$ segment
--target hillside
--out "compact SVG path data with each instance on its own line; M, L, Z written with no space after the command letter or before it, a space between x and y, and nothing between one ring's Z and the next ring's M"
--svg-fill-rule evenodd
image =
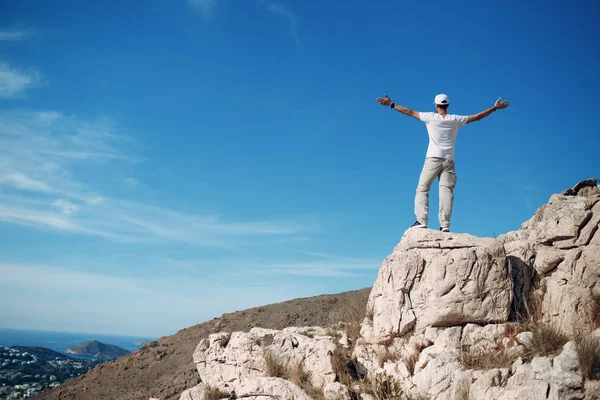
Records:
M89 356L97 358L110 359L114 359L129 354L129 351L118 346L102 343L95 340L92 340L75 346L70 347L64 352L67 354L72 354L76 355Z
M161 338L126 356L101 364L86 374L36 397L41 400L59 399L86 400L109 400L146 399L153 397L165 400L178 399L183 391L199 383L199 377L191 356L199 342L210 334L221 331L248 331L253 327L258 326L275 329L281 329L291 326L310 326L314 325L327 326L345 316L358 313L363 315L371 287L360 290L328 295L297 299L225 314L218 318L184 329L173 335Z
M26 352L33 354L41 361L49 361L57 359L57 358L62 359L74 359L61 353L44 347L17 346L12 346L11 349L17 350L23 353Z

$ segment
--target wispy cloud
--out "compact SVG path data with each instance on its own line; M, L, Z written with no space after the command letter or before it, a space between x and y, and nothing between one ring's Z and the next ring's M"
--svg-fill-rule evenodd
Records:
M130 177L128 177L123 179L123 183L128 186L132 188L137 187L138 183L139 183L137 179Z
M62 199L58 199L53 202L52 205L60 210L63 214L68 215L72 215L78 211L79 207L73 203L67 200Z
M212 16L216 7L216 0L187 0L192 10L201 14L205 21L208 21Z
M156 262L168 270L175 271L180 274L198 275L201 271L209 269L216 271L231 271L233 266L243 264L244 271L252 271L254 280L264 277L273 278L277 275L288 275L331 278L343 278L370 275L380 267L382 260L373 258L348 257L317 253L297 253L291 252L286 254L286 259L270 259L262 261L245 257L242 263L239 259L230 258L220 259L188 259L158 258ZM243 271L237 271L237 273L243 273Z
M36 71L25 71L16 69L12 67L7 63L0 63L0 97L8 98L15 97L23 93L24 91L41 83L41 75Z
M346 257L320 253L305 253L310 259L293 262L276 262L261 266L262 270L272 273L319 277L352 277L364 275L378 269L381 263L381 260L362 258Z
M116 123L108 119L88 121L54 112L20 112L0 112L0 188L3 194L0 206L0 221L33 227L99 236L117 241L152 243L170 241L198 245L231 248L257 240L291 238L312 229L309 223L293 220L232 221L212 214L186 213L163 207L125 199L111 194L120 192L121 183L112 191L106 191L107 182L114 182L107 174L122 165L134 165L143 161L136 155L138 146L134 140L120 133ZM87 177L81 175L80 169L95 171ZM137 184L135 178L130 177L125 180L130 185ZM102 193L98 192L95 187L102 187Z
M37 33L33 31L29 30L17 29L12 29L10 30L0 30L0 42L7 41L20 41L25 40L37 35Z
M297 18L295 13L291 11L288 7L281 3L270 0L261 0L261 4L263 4L267 9L267 10L283 17L288 21L289 25L289 29L292 36L293 36L297 43L299 43L299 39L297 33Z
M209 282L202 274L165 277L146 274L142 277L113 275L102 271L84 271L64 266L0 262L0 305L11 305L0 308L0 318L6 327L81 331L83 329L97 333L156 335L172 334L177 330L209 319L223 313L295 298L319 294L324 290L319 281L311 285L300 283L281 283L274 285L270 282L241 280L233 281L227 276L213 277ZM15 296L19 296L20 301L14 302Z

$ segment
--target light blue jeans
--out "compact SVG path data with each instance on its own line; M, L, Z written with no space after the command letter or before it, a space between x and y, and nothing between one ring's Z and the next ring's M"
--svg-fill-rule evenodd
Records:
M415 204L415 214L418 222L424 225L428 224L428 211L429 191L432 184L436 177L439 178L439 212L438 216L441 228L449 228L452 211L453 201L453 192L457 181L454 160L448 159L430 157L426 158L416 191Z

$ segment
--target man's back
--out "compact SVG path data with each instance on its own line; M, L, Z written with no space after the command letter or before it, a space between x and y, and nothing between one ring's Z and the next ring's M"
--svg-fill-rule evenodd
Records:
M436 157L450 159L454 159L454 146L457 134L459 128L467 123L468 116L463 116L451 114L447 114L443 116L438 113L428 112L420 112L419 115L421 121L425 122L429 136L429 144L426 157Z

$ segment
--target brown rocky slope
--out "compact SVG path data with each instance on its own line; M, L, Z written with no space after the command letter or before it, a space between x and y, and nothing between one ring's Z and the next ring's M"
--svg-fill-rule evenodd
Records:
M356 319L356 314L364 315L367 301L371 288L367 288L333 295L324 295L293 300L226 314L218 318L184 329L173 335L165 337L146 345L141 349L126 356L100 365L89 372L37 397L41 400L59 399L80 400L118 400L158 398L163 399L179 399L181 392L199 383L199 377L192 359L192 355L200 340L220 331L247 331L256 326L274 329L281 329L291 326L328 326L348 316Z

